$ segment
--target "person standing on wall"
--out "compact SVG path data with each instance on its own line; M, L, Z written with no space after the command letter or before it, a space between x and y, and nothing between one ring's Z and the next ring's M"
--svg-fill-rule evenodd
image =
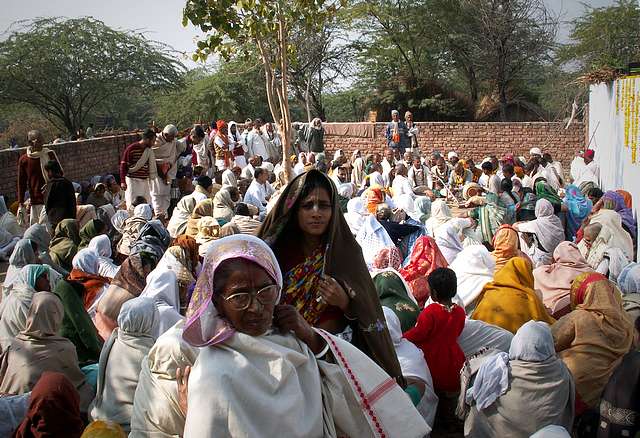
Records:
M418 127L413 120L413 114L409 111L405 111L405 123L407 130L407 134L409 141L410 150L413 155L420 155L420 150L419 145L417 139L418 131Z
M186 143L176 138L178 134L178 128L174 125L170 124L165 126L162 132L155 138L155 142L152 148L156 164L157 176L150 180L150 192L153 208L157 217L168 219L168 211L171 199L171 190L172 184L176 177L177 169L177 161L179 156L186 148Z
M407 130L407 126L399 117L399 113L396 109L391 112L392 117L392 121L387 124L386 133L387 145L395 152L396 159L400 159L404 153L408 143Z
M140 141L130 144L124 151L120 164L121 187L125 190L125 198L127 206L130 210L133 201L136 197L141 196L150 201L150 180L157 178L157 171L154 153L151 147L155 144L156 136L155 130L147 128L144 132Z
M20 225L27 225L26 220L21 219L26 217L25 197L27 191L30 199L29 225L39 223L45 202L44 187L49 181L47 173L44 169L47 163L52 160L59 163L59 160L54 151L44 147L44 139L42 133L37 130L32 130L28 132L28 145L26 154L19 157L18 164L18 189L17 198L20 206L18 215L19 221L24 222Z

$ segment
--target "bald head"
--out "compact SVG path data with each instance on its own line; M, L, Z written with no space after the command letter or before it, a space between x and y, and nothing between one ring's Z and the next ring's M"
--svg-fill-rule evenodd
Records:
M37 130L32 130L30 131L29 131L27 136L28 140L28 142L32 148L41 148L44 143L44 138L41 132Z
M592 243L593 243L600 233L602 228L602 225L598 223L592 223L585 227L584 232L584 238L587 242Z

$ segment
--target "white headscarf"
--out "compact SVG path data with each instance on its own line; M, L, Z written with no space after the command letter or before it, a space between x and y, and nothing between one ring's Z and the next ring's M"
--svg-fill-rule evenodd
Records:
M143 297L137 297L123 303L117 319L119 328L114 330L101 351L99 362L99 370L96 396L90 408L90 418L95 419L108 419L121 425L125 431L129 431L129 424L133 407L134 397L142 363L155 341L152 335L152 331L157 324L158 312L152 299Z
M98 255L93 249L85 248L77 252L72 261L72 265L74 269L77 269L86 273L95 275L98 271Z
M605 209L601 209L590 218L590 223L599 223L602 225L602 229L609 228L612 235L608 246L620 248L624 253L628 260L634 260L634 252L633 241L630 235L622 226L622 220L620 214L612 210Z
M555 351L554 340L549 325L544 322L531 320L520 327L513 338L509 352L509 356L510 360L518 360L528 362L543 362L555 356Z
M148 297L153 299L159 312L159 316L158 323L154 330L154 337L157 338L174 325L178 321L183 318L179 312L180 307L179 294L176 274L173 271L164 269L155 269L146 277L146 286L140 295L142 297Z
M113 278L118 271L120 267L114 264L111 258L112 252L111 241L107 235L99 235L93 238L92 238L87 248L92 250L98 254L98 274L104 277Z
M148 204L140 204L134 208L134 216L142 218L146 220L151 220L153 217L153 211L150 205Z
M518 225L518 231L535 234L540 243L548 254L552 254L560 243L565 240L565 233L560 218L555 215L553 205L546 199L542 198L536 202L535 211L536 219L528 222L523 223Z
M460 239L457 227L451 223L446 223L436 229L434 238L440 250L449 264L453 263L458 255L463 249L462 243Z
M436 231L438 227L447 222L452 218L452 216L449 208L445 201L441 199L436 199L431 205L431 216L426 220L425 226L430 235L434 236Z
M92 250L97 253L101 257L110 258L112 254L112 249L110 240L108 236L103 234L104 235L99 235L92 238L87 248Z
M16 281L23 267L29 264L37 263L37 258L32 246L31 240L24 238L18 241L9 260L9 265L3 285L3 298L10 294L14 281Z
M555 356L555 349L554 342L549 325L543 322L531 320L519 328L512 340L509 354L501 352L488 358L479 369L473 387L467 391L466 397L469 404L471 400L475 400L476 406L479 411L489 406L498 398L507 392L509 385L510 368L508 364L510 360L528 362L543 362Z
M357 235L364 222L365 218L368 213L365 208L365 204L362 198L356 197L348 201L347 206L347 213L344 214L344 217L348 224L352 234Z
M125 222L129 217L129 213L125 210L119 210L111 217L111 222L114 228L118 233L122 234L123 230L123 226Z
M353 188L353 184L349 183L341 183L338 187L338 191L339 195L345 198L352 198L354 189Z
M483 288L488 282L493 281L495 266L495 260L484 245L472 245L463 249L458 255L454 261L450 264L450 268L456 273L457 281L457 294L460 298L466 307L475 301L481 292Z

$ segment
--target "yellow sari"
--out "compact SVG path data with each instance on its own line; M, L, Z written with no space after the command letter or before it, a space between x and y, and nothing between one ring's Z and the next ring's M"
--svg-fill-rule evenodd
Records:
M552 324L556 321L548 314L541 300L533 290L534 282L531 263L526 259L519 257L514 257L508 261L502 269L495 274L494 281L487 283L484 287L478 299L479 303L472 315L471 319L480 320L501 327L515 334L522 325L531 320L541 321Z

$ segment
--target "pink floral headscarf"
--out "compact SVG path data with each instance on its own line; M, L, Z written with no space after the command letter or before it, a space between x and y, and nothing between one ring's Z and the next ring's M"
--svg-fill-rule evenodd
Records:
M255 236L240 234L225 237L216 241L211 245L205 257L202 271L199 276L187 310L187 321L183 335L184 340L194 346L200 347L213 345L223 342L228 339L235 333L235 329L228 321L221 317L212 301L215 271L222 262L230 259L241 258L255 263L265 270L281 289L282 285L282 274L276 258L273 252L265 242Z

